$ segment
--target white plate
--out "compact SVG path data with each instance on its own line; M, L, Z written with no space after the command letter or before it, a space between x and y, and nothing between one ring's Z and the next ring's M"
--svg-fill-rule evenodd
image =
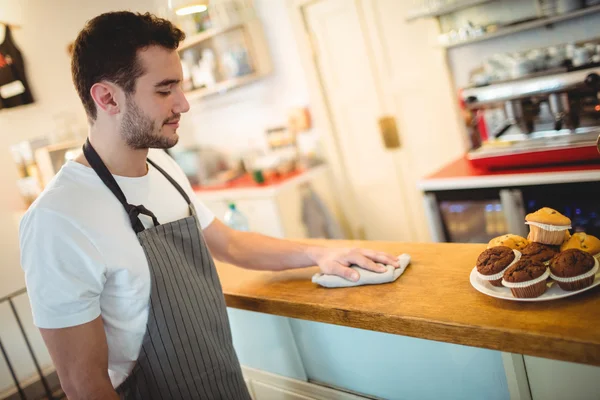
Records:
M476 275L477 268L474 267L470 275L470 281L473 287L480 292L490 296L507 300L533 302L548 301L571 296L588 290L596 286L600 285L600 271L595 275L595 279L592 285L583 289L575 291L567 291L563 290L553 281L549 281L547 284L548 288L544 294L536 298L519 298L513 297L510 289L505 287L496 287L492 285L487 281L482 280Z

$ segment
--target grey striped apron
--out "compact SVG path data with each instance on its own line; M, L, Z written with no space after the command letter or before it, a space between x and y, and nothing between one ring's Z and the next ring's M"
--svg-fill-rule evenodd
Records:
M89 142L85 141L84 155L97 174L124 206L147 258L151 279L151 289L147 329L136 365L128 377L117 389L121 399L149 400L154 399L250 399L233 345L222 289L210 253L202 235L195 209L188 196L178 183L161 168L150 160L147 161L164 175L180 193L189 205L191 216L161 225L152 212L141 206L130 205L115 180ZM152 218L155 227L145 229L138 217L140 213Z

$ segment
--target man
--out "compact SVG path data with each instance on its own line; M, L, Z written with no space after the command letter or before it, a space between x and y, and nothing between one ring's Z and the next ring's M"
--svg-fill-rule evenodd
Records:
M80 156L65 165L29 210L21 222L21 256L34 317L55 364L63 387L69 399L250 399L232 343L223 295L211 256L248 269L277 270L318 265L323 272L355 280L351 264L379 272L384 268L377 263L398 265L392 256L368 250L327 249L235 231L222 224L197 200L183 172L163 150L176 145L178 120L190 108L181 89L182 71L176 48L185 35L168 21L146 14L118 12L100 15L88 22L73 44L72 78L90 121L89 137Z

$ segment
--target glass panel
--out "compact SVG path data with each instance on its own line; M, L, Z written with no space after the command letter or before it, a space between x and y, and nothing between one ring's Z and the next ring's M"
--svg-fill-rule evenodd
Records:
M534 212L540 208L546 206L553 208L570 218L572 222L572 227L571 232L584 232L595 236L600 237L600 205L595 198L553 198L552 201L543 200L545 201L530 200L527 202L526 213Z
M548 185L525 188L522 190L523 194L525 209L526 213L531 213L542 207L550 207L560 212L570 218L572 222L572 227L571 232L584 232L595 236L600 237L600 203L598 200L598 193L600 193L600 182L587 182L556 185Z
M494 237L508 233L506 220L500 200L484 200L480 201L440 201L440 210L447 234L448 241L459 243L486 243Z

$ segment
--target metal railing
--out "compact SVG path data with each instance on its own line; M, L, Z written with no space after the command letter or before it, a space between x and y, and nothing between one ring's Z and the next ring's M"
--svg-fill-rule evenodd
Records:
M0 306L7 301L17 323L30 355L39 376L39 380L43 386L45 395L44 399L57 400L61 398L54 395L53 391L50 387L46 378L43 373L28 336L23 325L14 303L14 298L27 292L26 291L26 287L1 298L0 299ZM0 350L8 367L10 373L18 393L22 400L28 400L24 390L19 381L9 357L0 337Z

